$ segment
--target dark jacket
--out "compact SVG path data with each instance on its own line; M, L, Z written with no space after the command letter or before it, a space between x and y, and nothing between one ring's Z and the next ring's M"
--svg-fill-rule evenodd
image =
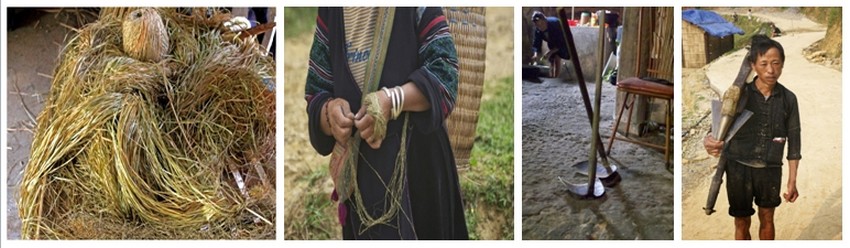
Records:
M468 239L457 172L444 121L453 108L457 90L457 55L444 17L440 8L397 8L381 79L380 86L389 88L413 81L431 105L428 111L410 113L407 153L407 183L402 201L402 212L386 225L381 225L364 230L353 204L349 200L345 203L348 213L344 220L343 235L344 239ZM354 79L345 56L346 52L343 13L342 8L319 8L317 26L305 90L311 142L316 151L323 155L331 154L335 140L321 132L320 123L322 106L330 98L345 98L355 113L361 108L362 92ZM389 204L386 198L386 189L382 182L389 182L400 146L403 123L403 118L387 122L387 135L380 148L376 150L370 148L364 141L360 145L360 157L357 170L357 181L368 212L375 216L382 215Z
M745 109L753 112L753 116L746 122L730 141L726 148L727 158L731 160L743 161L758 160L762 161L768 166L781 166L785 145L788 144L786 160L801 160L801 133L799 112L797 98L793 93L778 82L767 100L760 94L753 81L745 86L738 104L738 114Z
M532 47L532 52L540 52L542 48L542 41L546 41L550 50L559 49L557 53L562 59L569 59L569 54L567 51L567 46L563 31L559 20L555 17L547 17L547 29L545 32L541 31L535 27L533 42Z

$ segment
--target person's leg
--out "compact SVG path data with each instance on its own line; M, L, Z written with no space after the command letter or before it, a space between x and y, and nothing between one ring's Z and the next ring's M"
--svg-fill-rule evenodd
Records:
M751 236L749 230L751 222L751 217L747 216L748 217L735 217L735 239L738 240L751 240Z
M554 61L553 66L555 68L553 76L553 78L557 78L560 76L562 63L561 64L562 61L560 57L556 54L553 54L552 59Z
M775 234L775 230L773 218L775 208L768 208L758 207L758 214L760 223L759 232L759 240L774 240Z
M751 236L749 230L751 222L751 216L757 212L753 208L753 197L751 172L751 168L734 161L727 160L725 169L726 175L726 182L727 198L729 202L729 215L735 218L735 240L750 240Z
M560 57L556 54L551 54L548 59L550 63L550 67L549 76L551 78L556 78L559 76L560 72L561 62Z
M554 78L555 71L558 66L555 64L554 57L550 55L547 59L547 60L549 63L549 69L550 67L548 74L549 72L548 77L550 78Z
M775 210L781 203L780 191L781 187L782 167L767 167L769 168L753 169L754 192L755 202L758 207L758 214L760 222L759 233L760 240L773 240L775 236L774 214Z

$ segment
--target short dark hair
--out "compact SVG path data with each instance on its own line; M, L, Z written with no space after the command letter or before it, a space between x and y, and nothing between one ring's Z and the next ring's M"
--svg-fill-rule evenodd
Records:
M751 46L750 51L748 57L748 61L755 64L759 56L763 56L769 49L774 48L778 50L780 58L784 65L785 58L784 49L780 43L762 34L756 34L751 39Z
M539 11L534 11L532 15L532 21L535 22L539 20L544 19L546 18L544 14L543 13Z

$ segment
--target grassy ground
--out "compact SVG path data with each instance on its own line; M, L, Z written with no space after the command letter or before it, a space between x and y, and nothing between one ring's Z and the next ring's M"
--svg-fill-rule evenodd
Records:
M336 213L333 208L334 202L330 201L328 194L323 191L305 191L306 193L300 196L304 200L301 204L289 208L297 208L301 217L295 218L291 217L286 219L286 229L285 234L287 239L321 240L334 238L338 236L341 230L335 217ZM318 170L314 170L305 177L300 177L295 179L300 185L320 185L328 179L327 164L312 166Z
M513 77L507 77L499 80L485 82L484 95L481 106L480 115L476 133L477 135L470 159L470 170L461 174L461 185L465 200L467 224L471 239L480 239L483 233L508 240L513 240L513 190L514 186L513 175ZM495 214L505 218L494 219L489 216Z
M487 50L487 67L475 143L471 156L469 169L460 173L461 189L464 197L466 218L471 239L513 239L513 159L513 43L512 20L513 12L511 8L487 8L488 31ZM329 198L332 187L327 171L328 158L319 156L311 147L306 132L307 119L304 110L306 104L303 98L307 61L314 28L316 8L285 8L285 88L285 154L285 239L294 240L341 239L340 228L336 218L337 208Z
M284 8L285 33L285 79L284 83L285 99L285 123L287 129L284 135L286 148L285 157L285 234L286 239L311 240L318 240L339 238L340 226L334 217L336 213L333 202L329 198L329 192L333 188L328 179L327 168L328 158L319 156L311 147L306 132L307 119L304 112L306 104L303 99L304 87L304 80L306 76L306 61L312 40L312 34L315 27L316 8Z
M294 8L290 7L288 8L284 8L284 16L285 28L284 32L285 38L291 38L308 32L312 32L315 27L315 17L317 13L317 7L304 7Z

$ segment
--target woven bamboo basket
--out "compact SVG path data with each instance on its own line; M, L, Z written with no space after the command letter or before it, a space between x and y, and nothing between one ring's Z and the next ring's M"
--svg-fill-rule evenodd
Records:
M448 7L443 9L457 50L459 63L459 74L458 91L455 108L447 121L447 126L452 147L458 168L462 170L468 168L470 155L475 139L475 133L479 115L479 110L484 80L486 47L486 32L485 7Z

